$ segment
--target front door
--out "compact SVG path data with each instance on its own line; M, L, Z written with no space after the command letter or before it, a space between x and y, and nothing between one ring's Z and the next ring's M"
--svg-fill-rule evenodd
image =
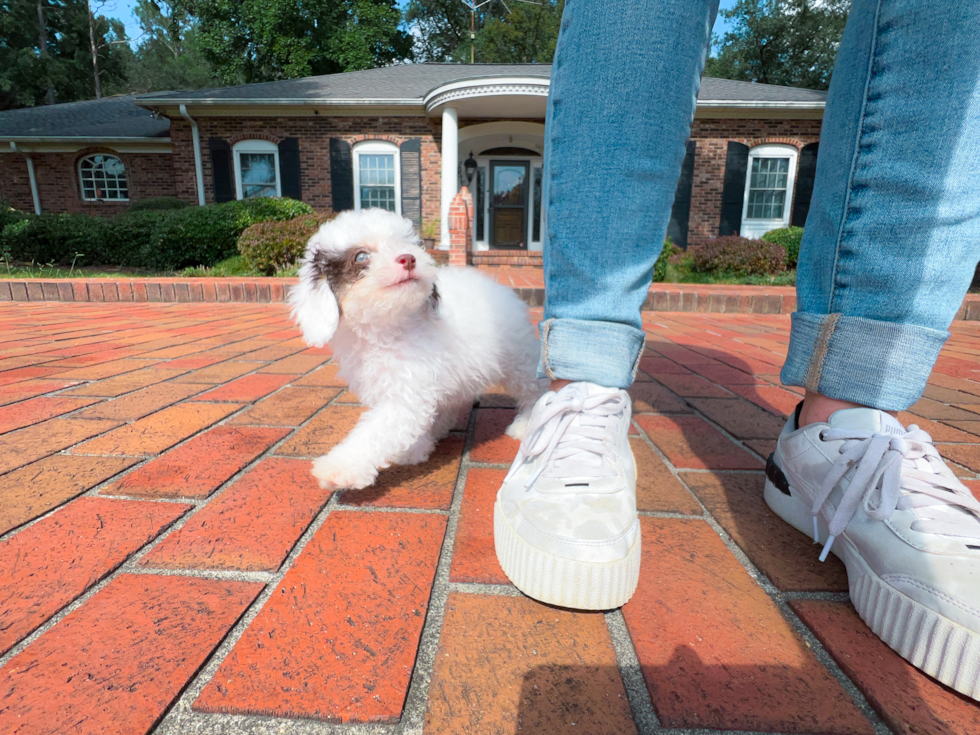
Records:
M490 161L491 195L490 208L490 246L494 248L509 249L526 249L526 236L529 162Z

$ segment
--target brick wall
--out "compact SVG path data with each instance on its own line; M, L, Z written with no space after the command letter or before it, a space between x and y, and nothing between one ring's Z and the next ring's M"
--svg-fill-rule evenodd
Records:
M154 153L121 153L102 148L92 148L72 153L32 153L42 211L48 213L85 213L108 216L124 211L130 202L149 197L174 195L174 174L171 155ZM126 166L129 191L129 202L88 202L81 199L77 168L77 161L85 155L101 152L118 156ZM34 211L26 163L22 154L16 153L0 153L0 197L10 202L19 209Z
M767 120L695 119L692 125L691 136L697 143L695 158L688 240L689 245L696 245L718 235L728 141L736 141L752 147L766 143L781 143L793 145L798 148L819 140L821 120Z
M33 202L30 190L28 169L25 159L20 153L0 153L0 198L18 209L29 212L33 212Z
M366 139L383 139L399 145L408 138L422 138L422 222L438 218L440 206L440 122L423 117L290 117L289 118L243 117L196 117L201 137L206 200L210 203L214 198L210 158L207 142L210 137L219 137L232 143L249 138L258 138L277 142L287 137L299 137L301 175L303 199L317 210L328 212L332 210L329 151L329 138L342 138L352 145ZM196 202L194 161L190 125L184 120L172 120L171 130L174 152L175 184L177 196L191 203Z

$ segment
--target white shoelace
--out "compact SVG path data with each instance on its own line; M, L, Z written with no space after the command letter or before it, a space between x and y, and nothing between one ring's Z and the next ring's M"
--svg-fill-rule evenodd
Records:
M583 478L610 476L615 472L602 460L608 452L606 443L614 422L613 417L627 408L627 398L621 393L588 396L585 387L577 390L564 389L533 415L525 437L518 451L518 457L507 476L505 483L525 463L540 456L542 461L539 467L525 483L528 488L542 475L552 477Z
M957 537L980 538L980 504L965 486L955 478L940 473L945 466L928 433L912 424L904 435L890 435L864 430L840 428L823 430L821 438L828 441L844 440L841 453L813 501L814 542L818 543L817 517L836 485L854 465L856 470L829 523L829 536L820 555L820 562L825 560L836 537L843 531L861 503L867 498L866 509L871 518L882 520L889 518L896 509L916 509L916 519L911 530ZM877 506L873 507L869 497L877 487L881 489Z

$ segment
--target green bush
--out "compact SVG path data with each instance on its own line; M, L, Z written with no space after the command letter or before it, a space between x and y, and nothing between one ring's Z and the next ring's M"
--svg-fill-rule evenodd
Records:
M703 245L693 248L689 251L693 258L693 264L696 271L718 274L727 273L742 275L770 275L782 272L785 266L786 252L782 246L768 241L751 239L734 236L725 236L712 239Z
M671 256L684 252L680 247L676 245L667 237L664 242L661 252L654 266L653 273L653 282L665 282L667 275L667 267Z
M773 243L780 245L786 250L786 267L791 269L797 267L800 246L804 231L802 227L789 227L772 230L763 235L761 239Z
M309 238L315 233L321 222L317 216L303 216L287 221L269 221L256 223L248 227L238 239L237 247L249 268L270 276L291 266L302 256Z
M152 197L139 200L131 204L127 209L128 213L143 211L169 211L187 208L189 205L185 202L175 197L163 196L158 197Z
M176 209L127 212L110 219L74 214L23 215L23 219L9 223L0 234L0 250L10 253L13 260L43 263L70 263L79 252L78 265L116 265L170 271L192 266L210 266L237 253L237 241L242 232L253 223L271 220L286 220L314 212L308 204L284 198L262 198L224 204Z
M22 221L30 216L26 213L18 210L4 200L0 199L0 234L7 225Z
M54 263L70 263L78 256L78 264L106 262L109 255L110 241L109 232L111 225L109 220L89 215L55 214L31 215L5 226L2 233L0 248L15 261L32 262L41 264Z

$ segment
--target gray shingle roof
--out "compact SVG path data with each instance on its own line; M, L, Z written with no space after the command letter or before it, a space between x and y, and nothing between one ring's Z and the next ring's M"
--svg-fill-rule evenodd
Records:
M435 88L451 82L490 77L529 77L550 78L551 64L473 64L426 63L395 66L354 72L188 92L155 93L143 96L147 100L269 100L273 99L312 100L381 100L418 101ZM709 78L703 78L699 101L784 102L823 102L827 94L818 91Z
M169 119L155 117L151 111L134 103L139 99L147 105L150 100L161 104L198 100L353 100L375 100L418 104L426 94L436 88L452 82L491 77L550 77L551 66L547 64L459 64L428 63L411 64L338 74L203 90L133 95L0 112L0 137L159 137L168 135ZM823 103L827 93L810 90L709 78L703 78L699 98L700 103Z
M170 123L167 118L155 117L151 111L134 104L135 95L127 95L93 100L13 110L0 112L0 137L166 137L169 132Z

